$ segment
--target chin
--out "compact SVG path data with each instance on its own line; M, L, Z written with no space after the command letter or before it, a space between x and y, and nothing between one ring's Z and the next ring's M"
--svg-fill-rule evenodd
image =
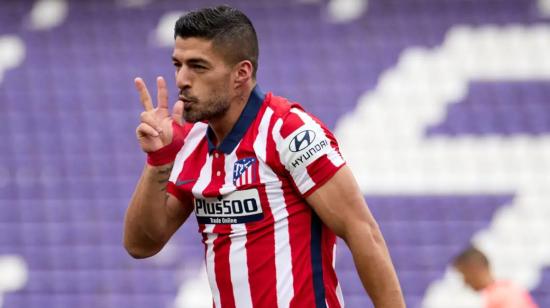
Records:
M201 121L200 117L192 112L191 110L184 110L184 113L183 118L185 121L186 122L191 123L195 123Z
M193 118L188 118L184 117L184 121L188 123L195 123L200 121L200 120Z

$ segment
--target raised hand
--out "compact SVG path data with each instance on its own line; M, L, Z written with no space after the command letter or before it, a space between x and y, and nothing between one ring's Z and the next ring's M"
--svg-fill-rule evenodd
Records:
M178 124L182 125L183 107L183 102L179 101L173 106L172 114L170 114L168 103L168 92L165 80L161 77L157 77L157 105L156 109L153 105L152 99L146 86L144 81L140 78L135 78L135 85L140 96L140 100L145 110L140 115L140 123L136 130L137 139L144 152L153 152L162 148L172 142L173 134L172 122L174 121Z

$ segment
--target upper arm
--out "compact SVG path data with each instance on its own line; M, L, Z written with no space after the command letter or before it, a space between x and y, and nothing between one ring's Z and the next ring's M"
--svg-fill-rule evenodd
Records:
M167 192L166 208L167 216L167 223L165 232L165 241L167 241L188 218L193 210L193 205L191 199L186 199L180 200L173 195Z
M277 149L282 163L297 189L325 224L339 236L345 238L346 230L353 226L364 228L377 227L374 219L369 210L353 175L340 154L338 144L332 133L317 119L297 108L292 108L285 117L274 135L277 143Z
M368 227L378 228L375 220L368 208L351 171L348 166L343 166L325 183L305 198L308 203L325 224L339 236L346 239L348 230L357 227Z

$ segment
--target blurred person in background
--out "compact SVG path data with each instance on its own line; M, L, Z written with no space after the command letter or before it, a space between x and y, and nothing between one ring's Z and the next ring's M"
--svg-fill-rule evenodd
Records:
M492 274L488 258L478 249L473 246L470 246L454 258L453 264L454 268L462 274L465 283L475 291L481 293L484 306L484 308L539 308L531 297L528 291L510 281L502 280L496 280Z
M145 110L136 131L140 146L147 154L147 162L126 213L124 236L125 249L135 258L146 258L157 254L191 213L195 213L203 239L207 272L215 307L343 307L343 300L333 264L336 236L343 238L352 253L358 274L375 307L399 308L405 306L399 283L384 240L377 224L367 206L354 177L341 156L334 136L319 120L307 113L297 104L269 93L264 94L256 84L256 72L258 65L258 41L252 23L241 11L225 6L193 11L181 17L175 25L175 45L172 57L179 97L171 113L168 108L168 91L164 78L157 78L157 104L155 108L143 79L136 78L135 83Z

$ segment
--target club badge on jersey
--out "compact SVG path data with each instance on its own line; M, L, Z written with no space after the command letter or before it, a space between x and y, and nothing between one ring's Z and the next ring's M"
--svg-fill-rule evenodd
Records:
M252 222L261 220L264 217L260 199L257 189L252 187L240 188L256 182L258 167L258 160L254 157L248 157L235 161L233 168L233 180L236 190L216 197L200 198L195 198L195 212L198 222L202 224L239 224Z
M257 173L258 163L256 158L252 157L247 157L249 158L244 158L239 160L234 163L233 174L233 184L237 187L239 187L254 183L256 179L255 178Z

